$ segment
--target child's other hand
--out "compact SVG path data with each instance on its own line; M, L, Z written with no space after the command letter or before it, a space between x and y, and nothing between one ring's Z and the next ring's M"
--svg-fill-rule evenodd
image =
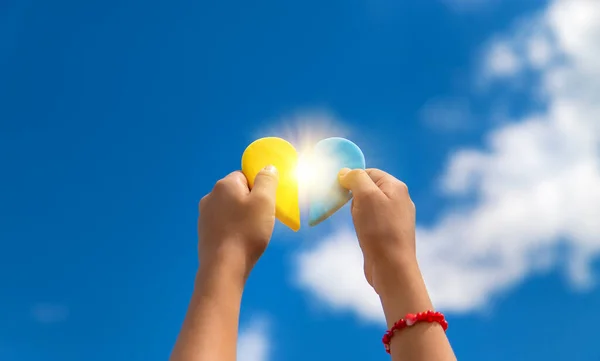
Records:
M406 269L415 269L416 264L415 235L415 206L409 195L407 186L402 182L389 174L378 169L356 170L343 169L339 175L340 184L353 192L351 211L359 243L363 253L365 275L367 280L380 296L387 291L388 286L392 288L398 288L397 279L392 280L388 275L401 273Z
M201 200L199 206L200 215L198 220L199 250L200 268L209 268L209 273L213 271L215 267L233 272L235 276L245 280L253 267L265 250L271 238L275 222L275 198L278 181L277 172L274 167L267 167L257 175L253 189L250 191L247 180L243 173L237 171L230 174L217 182L212 191Z

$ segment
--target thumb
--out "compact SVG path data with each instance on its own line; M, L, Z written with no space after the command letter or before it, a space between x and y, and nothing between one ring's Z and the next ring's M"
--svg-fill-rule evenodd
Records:
M274 208L275 202L275 197L279 179L277 170L274 166L270 165L260 171L255 178L253 187L250 194L251 197L260 198L267 201L273 205Z
M365 170L361 169L357 169L351 170L347 168L343 168L339 173L339 181L342 186L343 187L351 191L355 196L359 196L366 193L378 192L380 190Z

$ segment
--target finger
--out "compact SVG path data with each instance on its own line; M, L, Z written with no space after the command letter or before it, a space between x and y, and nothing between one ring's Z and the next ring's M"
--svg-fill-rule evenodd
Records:
M247 179L244 174L240 171L235 171L218 181L215 185L214 190L222 189L225 191L241 192L249 195L250 191Z
M366 170L367 173L380 190L390 198L395 196L402 192L408 192L407 187L404 183L388 173L379 169L371 168Z
M390 174L382 170L374 168L369 168L365 170L365 171L373 181L377 184L386 180L386 178L394 178Z
M276 192L279 180L277 171L274 166L267 166L257 174L254 181L254 185L250 193L251 197L259 198L264 200L275 206Z
M339 173L339 181L342 186L343 187L351 191L356 196L360 196L361 194L365 194L375 192L379 192L379 189L373 181L369 176L365 170L361 169L357 169L351 170L347 168L343 168Z
M210 195L206 194L208 195L203 196L199 202L198 206L198 210L201 210L204 206L208 200L208 196Z

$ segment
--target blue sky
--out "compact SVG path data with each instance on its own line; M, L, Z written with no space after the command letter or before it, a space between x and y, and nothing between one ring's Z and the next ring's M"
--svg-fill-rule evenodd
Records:
M600 290L594 286L599 274L600 196L600 96L599 4L585 0L517 1L467 0L283 2L201 1L67 1L5 0L0 5L0 361L166 360L186 311L197 263L196 234L197 203L217 179L238 168L244 147L260 135L281 135L296 141L324 134L349 136L364 149L368 166L382 167L408 183L418 210L419 259L435 305L447 313L450 323L448 334L460 360L600 360L596 327L600 320ZM272 243L250 278L243 300L240 341L240 361L351 360L388 360L380 341L384 326L375 296L365 282L346 207L324 224L295 233L277 225Z

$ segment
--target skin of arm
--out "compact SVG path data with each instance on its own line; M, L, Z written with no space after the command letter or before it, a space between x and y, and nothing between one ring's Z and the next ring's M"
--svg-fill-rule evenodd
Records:
M400 260L395 265L391 265L386 269L380 271L384 274L379 291L388 329L396 322L410 313L414 314L428 310L435 310L430 299L417 262L413 260ZM396 332L390 343L392 361L432 361L436 360L451 361L456 360L447 337L442 327L437 323L428 323L420 322L410 327Z
M365 277L380 297L388 328L409 313L416 313L434 309L419 268L416 256L415 225L416 211L405 184L387 173L377 169L357 170L344 169L339 173L340 184L354 194L351 210L357 236L364 258ZM454 361L456 358L444 331L438 323L420 323L396 332L390 342L392 361Z
M196 277L193 292L184 322L171 357L170 361L190 361L201 360L212 361L236 359L236 343L241 303L244 286L244 281L232 273L224 264L218 264L198 270Z
M218 182L210 193L201 200L198 224L199 241L198 246L200 265L196 275L193 292L181 330L171 355L170 361L235 361L239 318L242 296L246 281L252 269L268 245L273 231L275 220L275 196L278 180L276 171L271 167L267 167L257 175L251 192L245 176L239 172L234 172Z

